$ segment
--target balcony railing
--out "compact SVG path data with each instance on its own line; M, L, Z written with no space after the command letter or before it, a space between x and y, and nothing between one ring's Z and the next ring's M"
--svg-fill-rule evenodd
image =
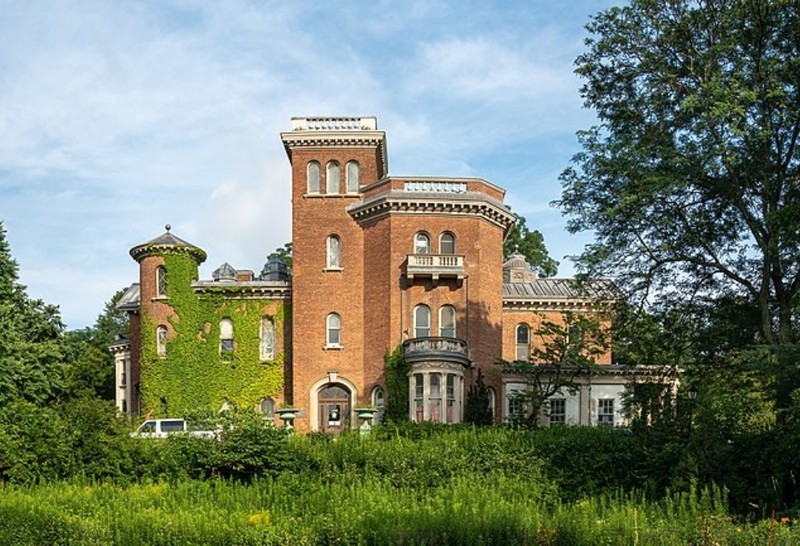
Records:
M436 254L409 254L407 257L407 263L406 274L409 279L416 277L432 277L435 281L442 277L448 277L460 279L464 278L464 255Z
M448 361L457 362L465 365L469 365L468 354L468 346L466 341L457 338L439 337L421 337L407 340L403 344L403 353L406 360L411 363L421 361Z

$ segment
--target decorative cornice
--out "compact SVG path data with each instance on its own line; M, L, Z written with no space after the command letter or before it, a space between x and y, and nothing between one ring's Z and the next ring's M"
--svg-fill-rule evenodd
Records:
M592 311L599 312L603 311L603 305L590 298L565 298L561 299L555 298L529 298L503 297L503 311L563 311L571 309L580 309L583 311Z
M440 214L479 217L484 219L506 231L513 225L515 218L503 205L484 195L476 193L445 195L418 194L392 191L352 205L347 209L350 215L361 225L367 224L392 214Z
M200 294L221 294L232 299L275 299L290 300L292 293L291 282L269 281L254 281L232 282L206 281L194 281L191 286L195 293Z
M146 244L135 247L129 251L132 258L139 262L146 257L155 255L174 254L183 254L191 256L198 264L202 263L206 260L207 254L201 249L194 246L177 246L169 244Z
M293 150L298 148L309 149L338 148L348 147L353 148L373 148L377 149L383 176L388 172L388 160L387 156L385 132L374 130L328 130L324 131L296 130L294 131L280 133L286 152L290 159Z

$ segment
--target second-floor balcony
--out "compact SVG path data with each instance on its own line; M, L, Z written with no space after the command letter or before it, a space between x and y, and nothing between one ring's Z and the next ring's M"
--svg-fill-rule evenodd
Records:
M446 361L469 365L468 352L468 346L466 341L460 339L447 337L420 337L407 340L403 343L403 353L406 360L411 363L423 361Z
M406 275L410 280L416 277L429 277L436 281L440 278L450 278L463 279L465 274L464 269L464 255L442 254L407 254Z

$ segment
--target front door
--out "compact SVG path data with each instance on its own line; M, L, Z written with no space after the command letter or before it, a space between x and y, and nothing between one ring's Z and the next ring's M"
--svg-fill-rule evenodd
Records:
M344 429L350 427L350 393L346 388L338 384L330 384L321 390L318 397L319 403L319 430L325 432L339 432Z

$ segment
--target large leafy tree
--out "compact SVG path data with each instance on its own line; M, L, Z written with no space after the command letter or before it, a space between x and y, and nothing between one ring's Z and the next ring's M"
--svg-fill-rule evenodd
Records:
M30 299L25 292L25 287L19 283L17 263L12 257L3 226L0 221L0 409L11 401L21 399L40 404L52 401L60 394L63 387L63 355L60 340L64 328L57 307L46 304L40 300Z
M586 80L581 90L586 106L595 109L600 125L578 134L583 148L562 176L563 194L558 206L570 217L569 228L572 232L591 230L597 239L581 256L580 263L587 273L617 276L618 284L643 297L641 301L692 299L747 301L757 310L759 329L756 341L782 347L797 342L796 322L800 290L800 107L800 3L787 0L633 0L629 6L612 8L595 16L588 27L587 51L577 59L577 73Z

